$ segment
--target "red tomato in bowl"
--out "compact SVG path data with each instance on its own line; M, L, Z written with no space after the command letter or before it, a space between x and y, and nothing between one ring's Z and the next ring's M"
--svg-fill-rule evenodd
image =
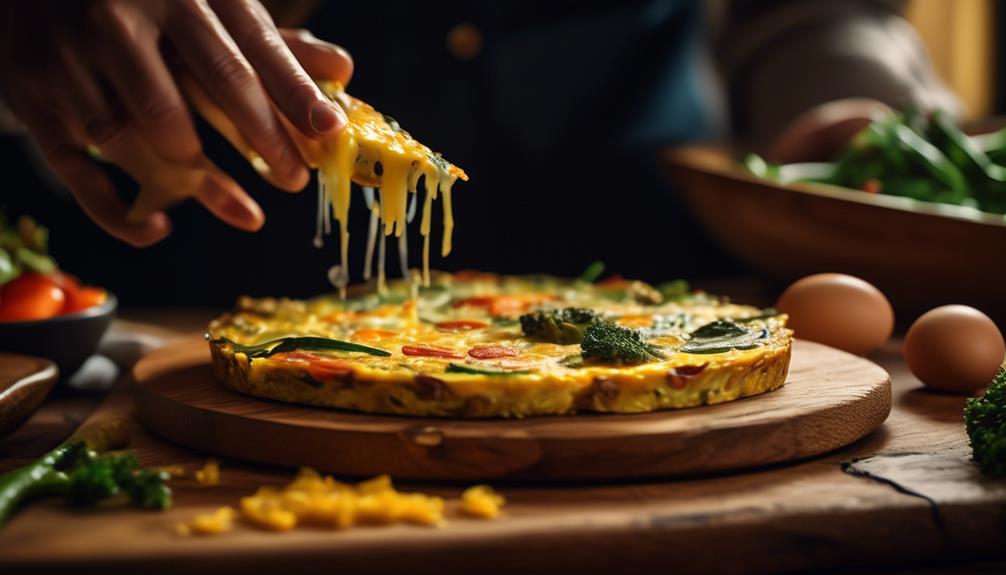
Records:
M51 276L35 273L29 273L21 276L5 284L0 289L0 321L24 321L44 319L52 317L60 313L66 302L66 293L58 286L56 281Z
M49 274L48 275L65 294L67 296L67 300L71 299L81 287L79 280L74 276L62 271L56 271Z
M66 291L66 302L60 313L65 314L80 312L94 306L103 304L107 299L107 292L102 288L90 286L82 286L73 291Z

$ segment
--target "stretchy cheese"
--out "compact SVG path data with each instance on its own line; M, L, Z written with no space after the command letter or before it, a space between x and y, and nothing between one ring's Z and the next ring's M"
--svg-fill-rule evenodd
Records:
M429 242L432 214L432 201L441 196L443 201L443 232L441 256L450 254L453 223L450 192L457 179L468 181L466 173L411 137L394 119L375 110L372 106L348 95L339 83L321 83L322 90L346 112L348 126L332 139L321 141L306 138L281 115L277 114L309 166L318 169L318 209L315 245L322 248L324 236L332 232L332 216L338 225L340 257L328 275L344 297L349 278L349 240L348 223L353 181L363 187L367 205L371 213L364 277L370 279L376 232L381 229L377 271L378 289L385 289L384 260L385 236L397 236L403 276L409 279L406 228L415 215L420 184L425 195L420 226L423 243L422 272L418 279L425 284L429 283ZM142 221L148 214L165 208L193 192L201 178L212 177L219 172L208 160L196 165L175 164L159 159L153 154L141 155L144 163L130 173L142 174L141 192L128 216L134 221ZM209 123L247 158L258 172L271 181L269 168L214 100L193 79L183 75L178 80L190 102Z

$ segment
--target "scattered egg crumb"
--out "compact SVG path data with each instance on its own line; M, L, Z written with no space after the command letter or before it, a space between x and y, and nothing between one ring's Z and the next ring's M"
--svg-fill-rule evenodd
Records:
M220 484L220 475L219 462L216 460L211 458L206 461L203 467L195 472L195 478L198 483L203 486L215 486Z
M460 510L462 514L477 518L488 519L495 519L500 513L502 508L505 503L505 499L490 487L485 485L478 485L466 489L462 494Z
M199 535L212 535L227 532L231 530L233 526L233 520L235 516L235 510L228 506L224 506L211 513L197 515L187 523L179 523L176 527L177 533L181 535L186 536L194 534Z
M177 478L185 476L185 471L183 467L179 465L169 465L169 466L160 467L160 471L166 473L173 478Z
M344 529L359 525L386 525L405 523L427 526L439 526L445 524L444 513L445 503L442 498L418 493L407 493L396 490L389 476L383 475L355 484L342 483L329 476L324 476L309 468L303 468L289 485L282 487L260 487L254 495L241 498L238 517L244 522L260 529L281 532L289 531L303 525L335 529ZM481 485L464 490L460 507L462 514L472 517L492 519L498 516L505 499L487 486ZM190 523L179 525L179 532L206 534L222 533L231 529L235 510L225 507L212 514L198 515ZM196 473L198 481L203 482L199 477L205 469Z
M254 495L241 499L241 518L257 527L278 531L287 531L301 524L333 528L346 528L361 524L382 525L397 523L410 523L422 525L437 525L443 522L444 499L416 493L404 493L396 490L388 476L384 475L353 485L338 482L330 476L322 476L313 470L305 468L301 470L293 482L282 489L267 487L260 488Z

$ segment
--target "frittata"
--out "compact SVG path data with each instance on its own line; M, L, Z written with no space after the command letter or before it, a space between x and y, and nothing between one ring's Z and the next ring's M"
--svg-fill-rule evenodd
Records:
M369 413L470 418L520 417L591 412L636 413L720 403L767 392L784 385L790 358L792 337L784 315L734 303L704 293L682 290L680 282L657 287L618 278L595 284L546 276L520 277L471 272L453 275L437 273L428 288L398 281L383 293L362 293L344 300L333 294L309 300L241 298L235 311L213 321L207 334L216 375L224 385L236 391L265 398Z

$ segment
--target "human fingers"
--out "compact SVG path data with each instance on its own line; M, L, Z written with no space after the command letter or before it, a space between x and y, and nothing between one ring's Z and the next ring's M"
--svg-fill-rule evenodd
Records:
M212 6L262 79L279 110L305 135L316 138L336 133L346 125L347 120L342 109L328 99L304 69L276 28L269 14L258 2L245 0L210 0Z
M83 150L69 128L70 124L50 110L39 109L30 104L17 106L17 113L28 128L42 155L60 181L67 187L90 218L111 235L137 247L145 247L160 241L170 233L171 227L170 221L163 212L155 212L148 215L141 221L131 221L127 218L128 208L119 198L107 176Z
M279 29L280 34L291 51L306 71L313 79L337 81L345 86L350 82L354 69L354 63L349 53L342 47L319 39L306 29Z
M159 26L146 12L127 2L93 2L86 16L90 21L88 28L92 34L103 34L103 41L95 42L91 61L107 80L152 149L169 161L186 161L201 153L201 145L188 109L168 69L158 44Z
M264 223L265 217L259 205L245 192L228 178L220 178L216 169L207 171L203 180L197 189L195 197L204 207L219 219L239 229L251 232L258 231Z
M287 190L294 191L303 189L309 178L306 166L292 141L280 123L258 75L216 15L204 1L186 4L190 7L170 17L169 32L177 51L198 82L229 117L245 139L270 167L271 180Z

